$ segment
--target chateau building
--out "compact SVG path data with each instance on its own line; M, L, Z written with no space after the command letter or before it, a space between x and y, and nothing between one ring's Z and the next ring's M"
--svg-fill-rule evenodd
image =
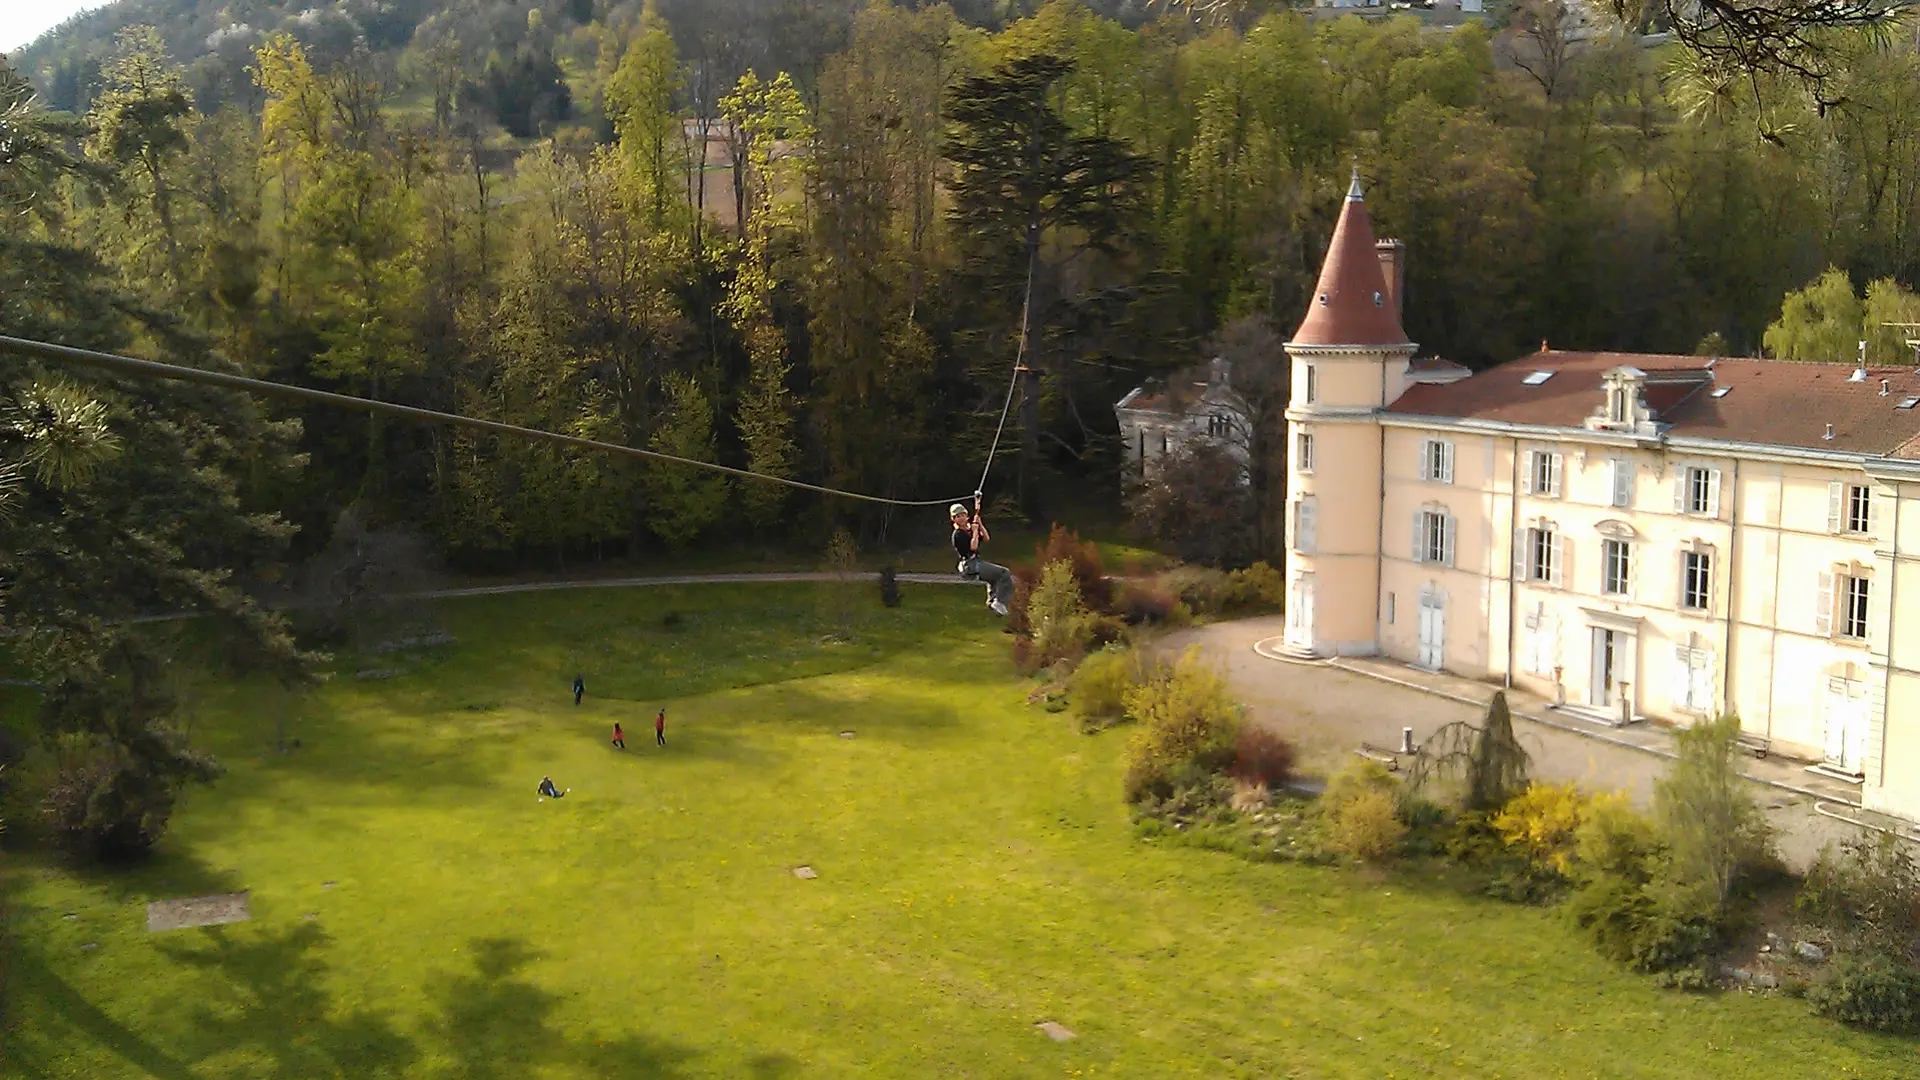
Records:
M1202 366L1179 373L1161 384L1136 387L1114 406L1125 457L1123 480L1143 478L1156 466L1157 462L1197 442L1214 442L1245 467L1248 457L1252 412L1247 402L1231 387L1229 361L1217 357Z
M1598 722L1675 722L1737 712L1749 738L1861 784L1866 806L1920 818L1920 372L1773 361L1546 350L1478 373L1415 360L1355 177L1307 312L1290 343L1287 649L1301 656L1372 654L1520 687Z

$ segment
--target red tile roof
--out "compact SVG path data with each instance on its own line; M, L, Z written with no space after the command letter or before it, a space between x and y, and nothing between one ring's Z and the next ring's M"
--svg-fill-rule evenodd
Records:
M1306 345L1400 345L1408 342L1393 301L1389 295L1357 174L1327 249L1320 277L1304 321L1293 336L1292 343Z
M1920 456L1920 408L1899 409L1899 402L1920 395L1920 374L1908 367L1868 369L1864 381L1850 381L1854 366L1619 353L1549 352L1530 355L1449 385L1414 385L1388 408L1390 413L1482 419L1537 426L1578 427L1603 404L1602 373L1617 367L1636 367L1648 375L1644 397L1671 435L1876 455ZM1535 372L1552 372L1545 382L1531 386L1522 381ZM1825 438L1827 424L1833 424L1833 439ZM1881 380L1888 382L1888 394L1880 395Z

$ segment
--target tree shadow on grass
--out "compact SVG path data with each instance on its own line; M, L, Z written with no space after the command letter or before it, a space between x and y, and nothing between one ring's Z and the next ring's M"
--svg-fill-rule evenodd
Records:
M435 989L440 1015L427 1025L439 1059L451 1063L441 1072L465 1080L522 1080L540 1066L572 1066L588 1075L619 1080L665 1080L684 1075L683 1066L695 1056L691 1050L636 1034L591 1042L571 1037L556 1028L552 1018L560 997L527 981L522 973L539 955L522 940L490 937L473 942L474 970L445 977Z
M420 1050L387 1019L364 1010L339 1015L327 987L330 969L321 954L329 939L319 925L310 923L279 930L208 928L203 935L159 944L156 951L177 963L209 973L209 999L192 1006L196 1060L237 1054L236 1075L293 1080L326 1077L400 1077L420 1057Z
M674 1080L693 1051L636 1034L596 1042L559 1029L554 1019L561 997L530 982L522 972L538 955L521 939L485 938L468 945L472 970L443 973L426 984L432 1001L427 1018L408 1034L390 1018L368 1010L340 1011L327 987L335 980L323 956L329 938L316 923L277 931L228 933L216 926L195 942L163 945L161 951L176 962L211 973L210 998L191 1011L194 1044L188 1058L216 1076L229 1061L229 1075L270 1080L368 1080L419 1075L476 1080L522 1080L552 1066L607 1080ZM154 1073L166 1080L182 1080L190 1074L178 1067L174 1073Z
M187 1065L146 1040L98 1007L53 971L36 951L28 948L13 948L7 962L6 992L15 999L13 1008L0 1017L0 1038L6 1045L0 1064L11 1076L40 1077L75 1049L64 1037L49 1041L41 1031L39 1039L15 1029L23 1018L16 1015L20 1002L31 1000L43 1011L157 1080L197 1080Z

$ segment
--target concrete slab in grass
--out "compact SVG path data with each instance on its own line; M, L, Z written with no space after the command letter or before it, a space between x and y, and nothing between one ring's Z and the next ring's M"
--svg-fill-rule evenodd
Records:
M1055 1042L1063 1042L1074 1039L1076 1036L1074 1032L1059 1023L1051 1021L1042 1021L1035 1026Z
M147 930L154 932L239 922L250 920L249 892L212 895L149 903L147 914Z

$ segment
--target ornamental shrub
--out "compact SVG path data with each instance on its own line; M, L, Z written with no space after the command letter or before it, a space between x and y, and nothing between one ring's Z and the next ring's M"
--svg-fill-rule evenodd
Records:
M1379 763L1364 759L1356 761L1332 777L1318 805L1330 848L1338 854L1357 860L1376 862L1395 854L1407 828L1398 813L1398 785Z
M1068 678L1069 697L1082 731L1091 733L1120 722L1126 718L1126 695L1146 678L1146 664L1138 650L1110 646L1088 655Z
M1127 715L1142 725L1128 746L1125 788L1128 802L1139 802L1144 797L1166 798L1176 788L1198 777L1221 773L1233 760L1235 741L1243 722L1241 706L1231 697L1225 676L1201 660L1197 649L1189 649L1174 666L1129 689L1124 697Z
M1564 878L1572 876L1578 828L1593 812L1594 805L1603 800L1626 805L1625 795L1618 794L1589 797L1572 784L1561 785L1534 783L1506 803L1491 819L1491 825L1506 845L1520 854L1534 867Z
M1887 955L1867 952L1842 954L1835 962L1828 976L1810 988L1807 996L1819 1014L1849 1025L1869 1030L1904 1033L1920 1028L1920 976L1912 965Z

